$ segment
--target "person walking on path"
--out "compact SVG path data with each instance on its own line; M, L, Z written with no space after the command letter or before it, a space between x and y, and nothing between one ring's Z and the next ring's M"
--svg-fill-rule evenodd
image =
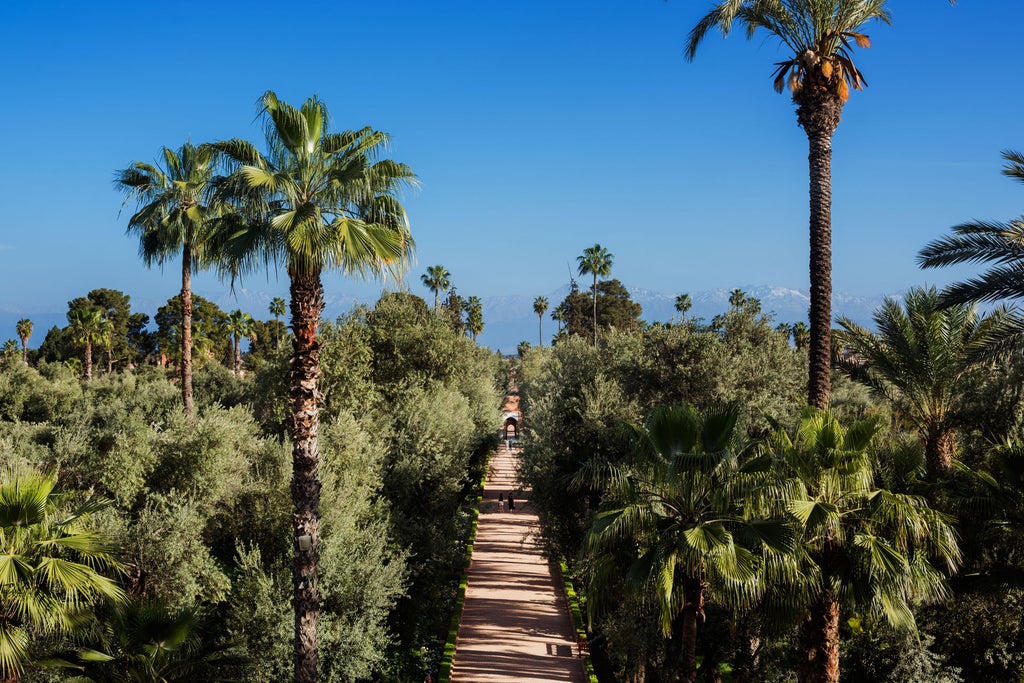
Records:
M509 512L514 512L515 508L515 504L514 495L513 491L509 491L507 499L508 499L508 504Z
M498 507L499 513L505 513L505 507L504 494L499 493L498 503Z

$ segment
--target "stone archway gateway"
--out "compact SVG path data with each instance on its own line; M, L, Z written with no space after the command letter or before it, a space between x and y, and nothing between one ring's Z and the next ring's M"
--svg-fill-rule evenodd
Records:
M514 394L506 397L505 401L502 406L502 421L503 439L507 440L510 438L518 439L522 422L522 416L519 407L519 396Z

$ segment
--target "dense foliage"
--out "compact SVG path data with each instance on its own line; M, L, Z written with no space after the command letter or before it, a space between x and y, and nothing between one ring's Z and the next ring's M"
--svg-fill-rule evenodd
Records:
M842 681L1018 681L1024 670L1018 654L1024 648L1019 596L1024 591L1024 556L1019 542L1024 505L1020 352L1005 355L998 362L977 358L977 371L955 390L959 396L954 468L937 477L925 465L925 437L902 401L871 392L870 376L855 355L843 355L851 374L834 373L831 416L797 418L803 413L807 352L788 344L791 328L760 312L760 303L745 296L733 296L731 308L707 324L684 318L680 324L649 326L641 331L604 331L596 348L586 332L561 336L553 348L524 348L518 372L525 416L524 475L541 507L551 551L568 559L592 618L590 643L604 678L634 683L687 680L685 631L697 609L697 680L793 681L815 642L813 629L837 642ZM660 471L637 460L636 429L660 406L688 405L705 416L733 405L748 455L734 466L747 473L741 487L707 464L701 475L681 475L704 462L729 462L670 448ZM734 497L701 531L705 507L672 521L683 510L672 501L684 479L689 485L708 475ZM714 555L704 561L705 573L687 588L694 575L659 546L650 528L675 529L688 539L671 547L702 548ZM734 573L733 590L752 580L742 601L711 570L727 557L713 549L742 545L757 576ZM772 541L742 529L759 515L765 520L786 520L796 535L790 553L778 553L787 545L784 535ZM643 590L644 578L661 561L658 582L676 576L673 589ZM833 613L834 633L822 619ZM801 680L819 680L804 670Z
M111 540L121 570L111 574L131 599L130 604L96 604L99 625L73 640L43 633L33 641L33 659L56 654L94 680L122 680L132 666L176 680L284 680L291 676L290 538L289 449L285 442L287 343L255 346L245 358L245 377L233 376L229 341L211 330L217 348L200 355L195 376L196 420L192 425L183 409L171 366L115 364L114 373L97 364L98 378L83 383L75 370L59 362L22 363L19 354L0 365L0 460L9 465L59 473L59 487L71 501L97 496L114 502L94 515L92 530ZM436 666L455 591L469 521L463 507L496 434L502 361L453 329L448 318L428 310L420 298L405 294L385 295L373 309L360 308L322 329L322 389L325 399L320 436L322 452L321 681L420 680ZM221 314L196 297L197 339ZM30 667L24 681L64 675ZM158 655L145 645L175 633ZM168 306L168 332L175 316Z

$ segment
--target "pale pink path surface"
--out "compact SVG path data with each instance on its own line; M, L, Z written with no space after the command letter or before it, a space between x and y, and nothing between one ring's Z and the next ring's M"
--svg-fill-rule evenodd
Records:
M552 566L542 554L539 542L539 521L528 502L529 490L524 490L516 500L516 510L499 513L497 503L499 493L506 494L517 485L514 454L503 443L491 459L470 569L451 678L454 683L483 683L515 681L586 683L582 660L576 657L576 636L562 590L557 566Z

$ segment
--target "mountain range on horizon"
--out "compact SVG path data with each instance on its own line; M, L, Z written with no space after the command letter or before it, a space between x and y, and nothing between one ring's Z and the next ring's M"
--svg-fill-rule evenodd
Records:
M479 339L480 344L507 354L514 353L520 342L525 341L535 345L538 340L538 317L533 311L534 296L520 295L482 297L485 328ZM776 323L807 321L809 296L806 292L784 287L765 285L739 287L748 296L760 300L763 312L772 316ZM28 310L0 306L0 341L9 338L16 339L15 327L18 319L27 318L33 321L35 329L29 345L34 349L42 342L48 330L53 326L64 327L67 323L65 310ZM227 288L218 294L203 295L226 311L241 309L260 319L270 319L268 308L272 295L256 289L235 288L234 292ZM642 319L648 322L668 322L679 315L675 309L676 293L667 293L638 288L629 288L630 296L643 307ZM836 315L843 315L862 325L871 327L873 311L880 306L886 295L870 297L833 293L833 310ZM690 292L692 307L686 316L692 318L702 318L708 321L729 308L730 289L711 289ZM356 303L371 303L343 294L336 296L325 296L325 320L334 319L350 310ZM550 311L567 296L571 287L567 284L543 295L549 300L549 310L544 317L544 336L546 345L557 329L557 323L550 318ZM151 316L166 302L132 298L132 310L145 312Z

